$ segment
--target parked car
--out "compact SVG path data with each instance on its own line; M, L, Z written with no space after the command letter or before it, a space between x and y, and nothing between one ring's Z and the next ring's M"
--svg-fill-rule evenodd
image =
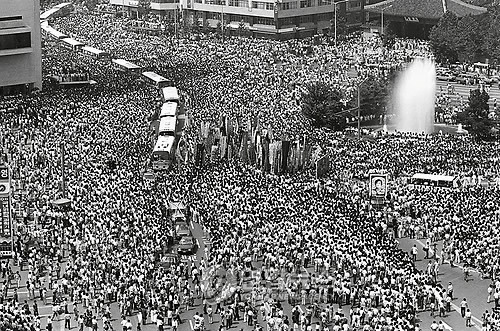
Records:
M455 76L450 72L445 70L439 70L441 71L437 71L437 75L436 76L437 80L446 81L453 81L455 80Z
M477 77L477 75L476 74L468 73L464 73L457 76L456 81L462 84L474 84L474 82Z
M180 254L193 254L196 250L196 246L194 238L191 236L186 236L181 238L177 251Z

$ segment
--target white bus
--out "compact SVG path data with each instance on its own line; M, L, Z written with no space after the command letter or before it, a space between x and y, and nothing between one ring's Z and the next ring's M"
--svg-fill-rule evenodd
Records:
M429 174L416 173L418 174L413 175L410 180L410 184L422 186L438 187L449 188L455 188L459 186L459 177L455 176L435 175Z
M109 53L90 46L85 46L81 48L84 54L94 58L97 59L110 59L110 55Z
M160 119L159 130L158 128L158 133L161 137L161 135L175 136L176 121L176 117L175 117L167 116L169 117L164 117Z
M177 103L173 102L164 102L162 106L159 118L168 117L176 116L177 114Z
M64 42L60 45L62 45L66 48L70 49L74 51L80 51L85 45L84 43L79 41L72 38L65 38L61 41Z
M47 24L41 24L41 29L43 30L43 34L48 37L54 38L58 40L64 39L69 37L67 35L58 31Z
M171 87L165 87L161 89L162 98L164 102L174 102L178 103L180 99L178 91L179 90L175 87L169 86Z
M142 67L131 62L127 61L123 59L112 59L112 62L117 69L121 71L127 72L138 73L142 70Z
M158 136L158 138L153 151L152 160L153 170L167 170L172 163L175 156L174 145L175 138L171 136Z
M162 88L166 86L170 86L173 85L172 81L153 72L147 71L149 72L144 72L142 73L143 79L146 83L153 86L158 88Z

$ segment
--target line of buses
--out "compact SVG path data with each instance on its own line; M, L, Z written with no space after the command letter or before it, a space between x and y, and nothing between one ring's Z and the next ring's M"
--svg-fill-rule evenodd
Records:
M157 140L152 153L152 162L153 170L167 170L175 159L175 148L178 142L177 136L178 136L177 128L179 111L181 109L179 92L176 87L169 86L160 87L162 101L163 103L160 110L158 118L159 122Z
M126 60L113 58L109 53L87 45L55 29L49 25L48 19L55 17L60 17L64 13L73 11L73 4L65 3L57 6L40 15L44 18L41 25L42 33L46 38L55 39L61 46L73 51L89 56L97 60L110 61L117 70L127 72L138 76L140 80L154 87L159 91L162 102L162 106L158 113L158 118L159 122L156 141L151 157L152 165L154 170L164 170L169 168L175 158L175 151L181 132L177 132L179 112L184 107L181 107L181 97L178 90L174 85L172 81L154 72L148 71L142 71L142 67Z

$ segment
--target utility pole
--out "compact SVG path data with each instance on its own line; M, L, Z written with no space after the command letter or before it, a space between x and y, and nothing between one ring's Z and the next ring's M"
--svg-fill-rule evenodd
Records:
M61 164L62 182L62 194L63 198L66 198L66 187L65 168L65 145L63 140L60 144L61 154Z
M225 0L221 0L223 1L222 4L222 13L221 26L222 32L223 44L225 41L225 29L224 24L225 26L224 21L224 8Z
M358 136L358 140L362 139L361 138L360 123L360 98L361 100L360 94L360 90L361 84L359 84L357 90L357 101L358 105L357 114L357 122Z

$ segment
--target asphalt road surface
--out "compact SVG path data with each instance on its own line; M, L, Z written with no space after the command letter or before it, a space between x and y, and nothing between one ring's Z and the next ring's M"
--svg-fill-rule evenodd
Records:
M471 279L466 283L463 279L463 270L460 266L452 268L448 263L440 267L439 280L446 287L448 282L452 282L454 287L454 310L445 317L431 317L429 311L418 313L419 323L423 330L430 330L430 325L433 320L444 320L447 330L465 330L465 323L458 311L461 299L466 297L473 314L473 327L468 329L480 328L481 316L486 309L491 310L492 304L486 304L488 280L481 280L479 274L475 272L471 273ZM190 224L193 235L196 239L199 247L195 255L183 257L185 262L199 264L200 260L207 252L209 255L209 248L205 249L211 243L199 224ZM181 317L183 321L179 328L180 331L193 331L192 317L197 312L202 314L202 305L201 298L197 298L194 305L187 311L185 306L181 304L182 312ZM401 249L408 252L415 242L419 248L419 258L416 265L423 270L427 264L422 248L426 238L418 240L404 238L399 240ZM45 304L37 300L41 319L42 330L46 327L47 317L52 315L52 308L51 291L48 292L48 299ZM27 270L21 272L22 278L18 292L20 302L27 300L31 308L33 300L28 298L26 287ZM118 305L114 302L111 306L112 321L114 330L122 330L120 314ZM249 326L242 321L236 321L232 329L245 331L254 330L254 326ZM61 316L53 322L53 331L64 330L64 316ZM219 330L220 318L218 314L214 314L214 324L206 324L206 330ZM141 329L147 331L155 331L159 328L148 319L146 324ZM286 314L290 316L292 307L286 299L281 302ZM133 325L133 330L137 330L137 316L128 316ZM71 329L77 330L77 322L72 315L71 324ZM13 295L15 284L11 284L8 294ZM301 274L305 277L313 270L302 270ZM343 306L344 313L349 316L349 306ZM260 325L264 326L261 314L259 314L258 321ZM299 310L304 311L308 308L307 305L300 305ZM80 314L84 312L85 308L79 305ZM102 321L99 321L99 330L102 330ZM13 266L14 271L20 270L17 266ZM66 262L62 262L62 268L66 267ZM73 312L71 303L68 311ZM259 268L259 263L255 266Z

